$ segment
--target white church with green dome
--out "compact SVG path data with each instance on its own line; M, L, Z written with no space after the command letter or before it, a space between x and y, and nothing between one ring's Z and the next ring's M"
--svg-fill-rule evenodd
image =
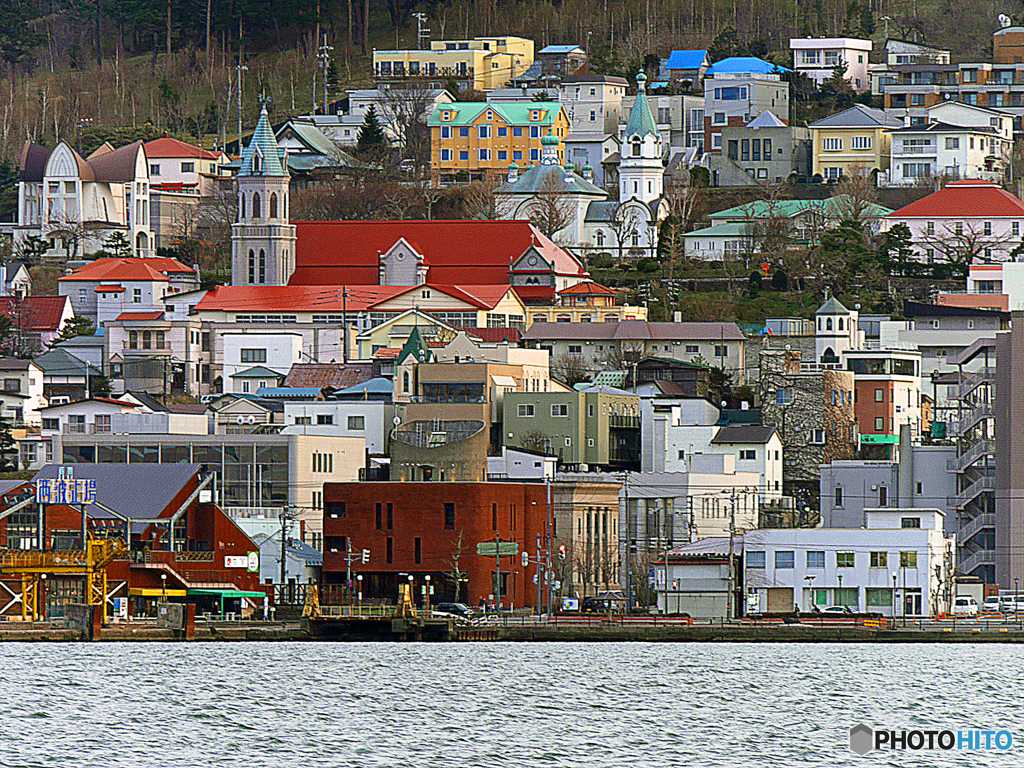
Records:
M557 158L558 138L552 135L543 138L542 160L539 165L522 170L514 163L509 166L508 181L495 193L498 218L505 219L530 219L541 225L543 219L555 219L554 208L569 212L565 226L552 235L554 242L587 257L605 254L617 259L656 257L659 224L668 216L668 205L663 196L664 160L665 150L646 95L646 77L641 70L636 77L638 91L622 139L618 178L618 201L610 200L609 192L594 185L592 168L584 167L581 174L570 166L560 167ZM558 199L557 204L545 200L546 195Z

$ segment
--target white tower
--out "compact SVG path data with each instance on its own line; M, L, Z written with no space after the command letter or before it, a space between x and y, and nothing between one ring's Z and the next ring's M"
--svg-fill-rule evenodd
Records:
M295 268L295 227L289 223L289 176L285 151L278 146L264 105L250 143L243 152L238 177L238 221L232 227L232 285L286 285Z
M656 126L645 91L646 76L641 69L636 78L638 91L627 123L622 142L619 170L619 203L634 199L647 204L662 197L664 168L662 161L663 153L661 137Z
M815 312L816 332L816 362L823 364L838 365L841 361L843 351L858 349L862 346L858 325L859 312L849 310L832 296Z

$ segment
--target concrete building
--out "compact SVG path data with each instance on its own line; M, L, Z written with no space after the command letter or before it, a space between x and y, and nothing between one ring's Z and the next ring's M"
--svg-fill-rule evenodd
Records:
M564 162L580 170L588 166L594 171L594 184L603 188L606 184L603 161L607 158L602 149L608 136L617 133L620 121L625 111L623 103L629 83L622 77L588 74L581 74L563 78L558 89L558 97L570 120L569 131L563 142L565 153Z
M813 152L813 173L827 180L836 180L843 175L852 173L869 174L875 171L889 171L891 150L891 130L902 127L902 122L889 116L883 111L858 104L850 108L811 124Z
M619 589L623 573L620 566L620 524L618 509L621 484L612 480L585 476L559 476L558 480L551 484L553 528L552 544L553 552L552 563L553 577L560 583L555 595L559 602L565 597L586 598Z
M888 616L929 616L949 612L951 600L949 589L954 573L953 541L943 535L943 514L938 510L922 508L906 509L866 509L866 527L855 529L828 528L748 531L744 537L743 584L750 608L761 613L792 613L795 607L808 612L834 605L849 607L852 611L876 613Z
M488 456L487 461L488 480L503 480L532 481L553 480L557 469L557 457L542 452L519 447L502 446L501 456Z
M749 57L731 57L716 62L709 67L704 77L704 153L715 153L723 151L722 129L729 124L729 118L738 118L744 126L766 111L783 120L789 120L789 84L783 80L783 73L790 71L760 59Z
M833 72L838 68L845 69L845 77L853 89L859 93L869 90L871 84L868 74L868 65L873 41L853 38L817 38L807 37L790 39L790 48L793 52L795 70L805 75L819 86L833 76Z
M915 350L869 349L845 350L842 355L843 366L854 374L855 417L862 450L875 445L876 458L893 458L893 448L899 440L900 431L903 425L909 426L912 438L919 441L924 432L920 370L921 354Z
M806 127L790 126L785 116L781 118L767 110L745 122L742 117L730 117L721 131L723 152L709 155L708 162L712 186L752 186L757 183L781 184L793 174L810 176L812 163L811 134Z
M240 375L255 368L262 369L260 380L269 381L275 374L282 380L294 363L301 362L303 339L301 334L293 332L269 333L249 333L243 332L225 332L221 334L222 350L221 374L226 384L225 391L237 393L256 393L256 387L252 387L248 378Z
M489 425L483 421L470 419L435 419L408 420L396 426L390 435L390 480L401 482L486 482L488 473L488 451L491 445Z
M41 410L49 404L44 395L44 376L42 368L31 359L3 358L0 362L0 377L3 385L1 395L3 406L3 419L13 425L39 425L41 421Z
M97 326L115 319L125 312L159 312L164 310L163 298L199 289L199 272L171 258L153 257L143 260L128 258L102 258L91 262L69 274L58 278L58 292L69 299L75 315L82 315L92 320Z
M503 87L524 73L534 63L534 40L510 36L498 37L481 37L459 40L432 40L429 49L413 50L373 50L373 75L378 88L398 87L443 88L449 80L455 80L461 90L486 91Z
M357 400L330 400L316 402L310 401L284 402L284 425L281 434L327 435L364 438L366 443L366 450L370 455L383 456L388 454L388 437L394 426L393 421L397 411L389 401Z

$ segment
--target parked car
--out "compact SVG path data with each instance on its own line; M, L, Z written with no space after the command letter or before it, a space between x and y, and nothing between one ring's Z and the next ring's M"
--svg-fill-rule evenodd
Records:
M1013 610L1018 613L1024 613L1024 594L1018 594L1016 598L1015 602L1013 602Z
M974 597L961 595L954 598L953 611L954 615L977 616L979 611L978 605Z
M433 612L435 613L455 616L467 620L471 620L475 615L472 609L462 603L447 602L434 605Z
M852 614L853 610L847 606L830 606L825 608L821 611L822 613L843 614Z
M985 598L982 607L982 612L996 613L1001 611L1001 604L999 596L990 596Z
M607 613L609 609L609 605L607 601L601 599L596 597L585 597L580 604L580 609L581 613Z
M1016 609L1015 603L1013 595L1003 595L999 597L1000 605L1000 610L1005 613L1014 613Z

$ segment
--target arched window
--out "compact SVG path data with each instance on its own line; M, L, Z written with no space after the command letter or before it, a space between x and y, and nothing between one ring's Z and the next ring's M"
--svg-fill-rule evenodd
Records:
M410 376L408 370L403 373L403 392L408 393L410 390Z
M633 156L641 156L641 143L639 140L635 140L632 145L632 152Z
M152 335L151 331L145 330L142 334L142 349L152 349Z
M265 252L262 248L259 253L259 284L266 284L266 257Z
M133 330L129 332L129 349L138 349L138 332Z
M832 317L826 318L826 331L832 331L833 329L833 325L832 318L830 318Z
M246 197L243 192L240 196L240 213L239 218L244 219L246 215L246 206L245 201Z
M166 337L164 331L156 331L155 335L156 345L156 349L164 349L166 345Z
M258 192L253 194L252 209L252 218L257 219L261 217L261 200L260 196Z
M262 173L262 154L258 148L253 155L252 162L252 173Z
M248 284L255 284L255 272L256 268L255 263L255 256L254 251L250 248L248 255Z
M603 247L604 243L605 236L603 231L598 231L596 235L596 243L598 247Z
M269 218L277 218L278 214L278 199L276 193L272 193L270 198L269 207Z
M838 326L837 327L839 331L843 331L844 329L844 323L843 318L838 318L837 322Z

